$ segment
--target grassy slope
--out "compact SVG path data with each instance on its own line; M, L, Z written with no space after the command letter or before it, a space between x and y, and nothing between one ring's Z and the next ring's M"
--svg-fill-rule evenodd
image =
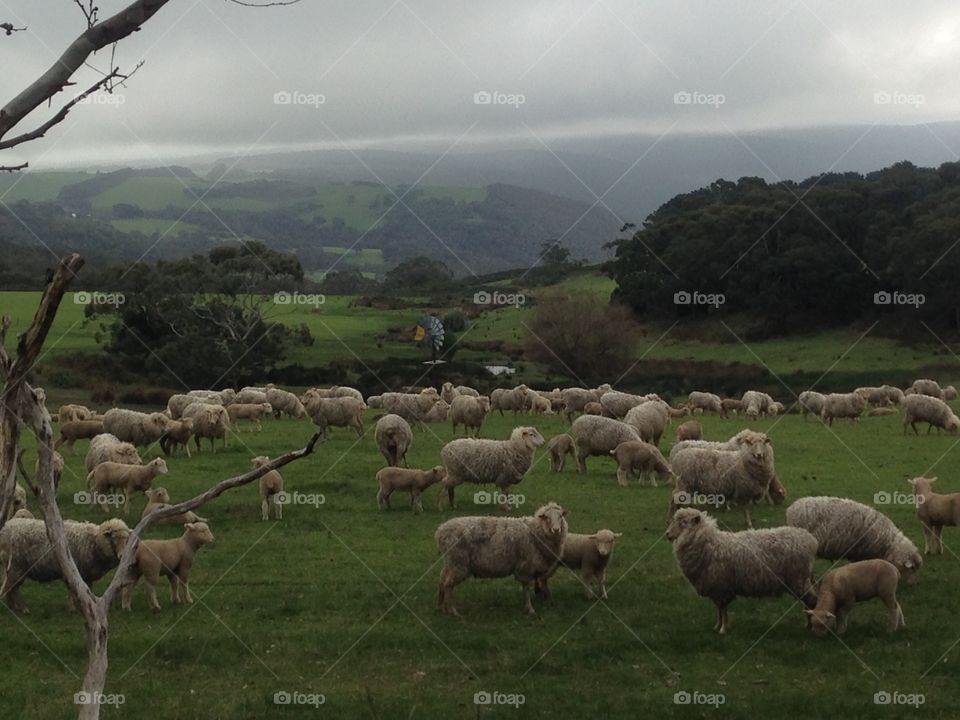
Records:
M0 175L0 199L7 204L23 199L35 202L55 200L63 187L90 178L91 174L80 172L29 172Z
M327 717L492 717L472 704L478 690L524 693L526 702L512 717L707 717L713 709L676 706L671 700L678 689L725 694L724 717L886 717L895 711L872 704L877 690L926 693L924 716L954 718L959 694L952 665L958 658L955 586L960 580L960 561L951 553L929 560L918 584L899 591L908 627L892 636L885 633L880 603L857 607L843 642L809 636L791 600L739 600L732 606L733 634L723 639L711 633L713 606L696 596L676 568L663 533L668 488L617 487L611 460L593 459L586 480L571 471L551 475L542 456L518 490L526 496L523 513L552 498L567 506L575 532L609 527L625 533L610 568L611 597L605 607L584 600L580 583L565 571L554 580L552 602L536 601L540 620L521 615L519 587L512 580L468 581L458 589L460 620L434 614L435 584L439 571L432 532L451 512L436 513L434 489L427 493L425 514L413 517L398 496L390 513L376 511L373 474L381 464L370 433L358 443L354 435L339 429L315 456L284 471L288 490L325 495L322 507L288 506L281 522L260 523L255 489L247 486L205 507L218 541L199 556L193 575L194 607L172 607L162 587L160 614L147 611L142 587L136 592L133 612L114 614L108 692L125 694L127 703L110 718L263 717L279 714L271 699L278 690L325 694ZM946 489L959 489L949 472L959 459L949 436L903 437L895 416L827 429L793 416L756 424L769 429L776 447L779 473L792 498L813 494L843 494L869 503L878 489L905 491L904 475L939 472ZM2 716L45 719L75 716L71 700L82 664L82 637L76 616L65 612L63 586L29 584L24 594L33 614L20 620L5 612L0 660L9 670L0 683ZM244 471L255 453L276 454L302 443L311 433L309 422L268 422L260 435L246 433L225 452L172 460L164 484L177 500L199 491L220 478ZM67 516L97 520L102 513L69 502L81 485L83 440L60 489ZM410 465L431 466L451 432L445 424L416 434ZM886 509L916 543L922 534L909 506ZM761 506L754 514L758 527L781 525L784 507ZM728 437L742 423L705 418L707 437ZM488 513L465 487L458 492L458 514ZM516 422L494 416L483 434L502 438ZM560 418L535 420L546 437L565 429ZM319 716L313 709L285 708L290 717ZM742 517L723 514L721 522L740 530ZM945 531L947 545L956 544L956 531Z

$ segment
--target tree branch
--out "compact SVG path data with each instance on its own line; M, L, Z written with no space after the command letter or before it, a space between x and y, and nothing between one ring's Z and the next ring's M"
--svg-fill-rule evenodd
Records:
M16 166L0 166L0 172L7 172L11 173L26 169L29 165L28 161Z
M0 30L4 31L6 36L10 36L15 32L19 32L26 31L28 27L19 28L15 27L12 23L4 22L0 24Z

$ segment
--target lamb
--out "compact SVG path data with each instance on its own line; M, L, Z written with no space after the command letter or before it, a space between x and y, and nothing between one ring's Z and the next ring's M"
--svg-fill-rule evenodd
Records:
M939 433L942 429L955 434L960 427L960 419L944 401L934 397L919 393L905 397L904 404L903 431L906 435L908 425L914 430L915 434L919 434L916 426L916 422L926 422L928 426L928 435L933 427L937 427Z
M590 583L596 581L599 597L604 600L608 599L607 589L605 584L606 570L612 555L616 541L622 537L622 533L616 533L606 528L589 535L572 533L568 533L563 548L561 560L551 574L537 582L537 590L546 597L550 596L548 581L560 566L564 567L582 576L587 600L592 598Z
M61 424L59 436L55 442L53 448L57 449L65 443L72 453L74 450L74 443L79 439L91 439L104 432L104 422L97 420L72 420Z
M57 415L60 424L78 420L88 420L92 418L95 413L85 406L77 404L67 404L60 406Z
M131 496L136 492L142 492L150 488L154 479L160 475L167 474L168 470L166 463L162 458L157 458L144 465L132 465L110 462L101 463L88 473L87 478L88 488L100 494L105 494L115 489L122 489L124 493L124 515L128 513ZM106 513L108 509L106 502L101 502L102 507Z
M226 407L231 422L235 422L240 419L245 419L254 424L257 432L262 430L261 419L272 415L273 411L273 407L267 402L261 403L234 403Z
M402 462L407 467L406 455L413 441L413 432L406 420L397 415L387 414L378 420L375 427L375 441L388 466L397 466Z
M882 559L857 561L832 570L826 574L821 582L815 608L804 610L808 618L808 626L817 636L824 636L836 625L838 635L842 635L847 629L847 615L856 603L879 597L888 609L889 630L893 633L899 626L905 626L903 611L897 600L896 595L900 574L894 565Z
M769 404L768 411L768 415L772 417L776 416L781 415L785 412L785 408L784 404L778 401L775 401Z
M223 440L223 447L227 448L227 436L231 428L229 415L226 407L196 403L187 407L184 411L184 418L190 418L193 422L194 441L198 454L201 450L201 440L205 438L209 439L211 444L211 451L215 452L215 442L218 438Z
M587 415L611 417L614 416L605 410L603 405L599 402L592 402L592 401L585 404L582 410L582 415Z
M700 422L691 420L683 423L676 429L676 441L679 442L693 440L703 440L703 428Z
M652 401L632 408L625 417L623 421L636 429L640 439L658 446L661 438L670 421L669 406L661 401Z
M710 413L723 414L722 399L718 395L708 392L694 391L689 394L687 402L688 407L696 414L697 410Z
M547 443L547 447L550 459L550 464L551 470L558 472L562 472L564 468L566 456L569 453L575 460L576 456L574 448L574 439L568 434L564 433L555 436Z
M530 390L528 396L528 408L533 415L549 415L553 414L552 404L548 398L535 391Z
M529 388L526 385L522 384L511 389L505 389L500 392L495 391L491 396L491 412L495 410L499 411L502 417L504 410L512 410L514 414L525 409L529 392Z
M744 414L749 417L766 416L770 405L773 401L772 397L768 394L760 391L748 390L743 394L742 399Z
M271 388L265 393L266 397L266 402L270 404L276 417L280 417L283 414L293 418L303 418L307 417L307 413L300 400L295 394L278 388Z
M362 437L364 431L362 417L366 407L364 402L353 397L338 397L334 398L317 398L309 404L305 406L313 421L327 435L330 427L349 427L354 429L358 436ZM393 412L388 406L384 405L389 413L400 415L409 421L401 412Z
M603 394L600 399L599 403L606 412L602 413L610 417L620 419L624 418L630 409L647 401L648 397L616 391L611 391Z
M616 460L618 464L617 479L619 484L624 487L628 486L629 474L638 473L642 483L644 477L649 477L653 486L657 486L656 476L665 481L673 477L673 473L668 463L656 446L639 440L631 440L620 443L610 453Z
M958 396L958 392L955 386L951 385L943 388L943 400L947 401L951 401L956 400Z
M163 413L142 413L130 410L114 408L105 413L103 424L103 432L111 433L122 441L129 442L135 446L140 447L149 446L157 442L164 433L168 419Z
M858 422L866 406L866 402L862 396L856 393L832 393L825 396L821 413L821 419L825 421L832 427L833 420L839 418L848 418L853 422Z
M261 476L259 483L259 492L261 511L261 520L266 522L269 518L269 500L273 497L275 519L282 520L282 509L284 489L284 481L278 470L272 470ZM257 456L251 460L254 467L259 468L270 462L270 458L266 456Z
M721 417L726 418L731 415L735 415L743 411L743 403L741 399L726 398L721 401Z
M121 442L115 435L104 433L92 438L85 460L85 468L88 473L95 467L100 464L107 461L135 465L141 465L142 461L135 447L131 443Z
M391 467L381 469L375 474L378 485L377 502L380 510L385 510L390 508L389 498L392 493L397 490L411 493L411 506L416 515L423 511L421 497L422 492L443 480L447 472L441 464L426 470Z
M0 531L0 555L4 560L5 575L0 592L0 597L18 612L28 612L18 591L26 579L43 582L63 579L59 564L48 539L44 520L36 519L18 518L8 520ZM118 565L120 557L130 535L130 530L122 520L110 519L98 525L65 520L64 526L68 547L83 580L89 585L101 578Z
M690 408L686 404L682 404L677 407L668 407L667 409L670 417L673 418L685 417L691 414Z
M910 585L915 581L923 561L916 547L894 524L890 519L875 509L850 499L833 497L819 496L798 499L786 509L786 520L788 525L806 529L816 537L819 544L817 552L818 557L833 560L845 559L854 561L878 558L886 560L894 564Z
M507 441L469 438L456 439L446 444L441 451L441 459L447 474L442 480L451 508L454 508L454 492L456 487L464 482L477 483L493 483L503 492L506 506L510 486L521 482L532 465L535 449L544 444L544 439L538 430L532 427L516 427ZM442 488L438 498L438 510L442 509L443 493Z
M678 511L668 527L667 536L673 543L673 553L680 570L699 595L713 601L717 609L717 621L714 627L723 636L729 628L727 608L738 597L775 597L787 592L799 599L808 607L813 607L816 601L812 578L818 540L801 528L782 527L770 529L729 532L719 530L715 519L700 510L685 508Z
M521 583L524 608L529 615L536 615L530 596L530 588L553 572L561 559L568 529L566 511L556 503L551 502L539 508L531 517L459 517L446 521L437 528L435 539L444 562L439 581L437 606L440 611L457 615L454 598L454 587L469 577L492 578L512 576Z
M146 489L144 493L147 498L147 503L141 515L141 519L155 511L170 507L170 497L168 491L164 488ZM207 519L197 516L193 511L187 511L176 515L155 521L154 525L182 525L189 522L207 522Z
M917 394L929 396L943 400L943 391L940 386L936 381L929 379L918 379L913 382L911 387Z
M382 409L382 395L372 395L368 397L366 402L368 407L378 409Z
M451 406L445 401L441 399L434 404L421 419L423 423L431 423L444 422L448 419ZM483 398L488 404L490 399Z
M191 404L198 403L213 405L224 405L219 394L215 393L210 395L198 396L187 394L177 394L173 395L168 399L167 406L167 411L171 419L176 420L182 418L184 410Z
M485 397L476 397L461 395L456 397L450 407L449 418L455 435L458 425L463 425L465 433L469 435L473 428L473 436L478 436L485 418L490 409L490 400Z
M639 441L642 437L633 427L622 421L599 416L582 415L573 422L569 433L574 439L574 456L577 460L578 472L587 472L586 459L591 456L608 456L622 443L628 441Z
M158 612L160 608L156 593L156 586L161 574L169 578L171 590L171 601L175 603L194 603L189 588L190 572L196 555L203 546L214 542L214 536L205 522L194 522L184 524L184 534L179 538L167 540L143 540L137 548L135 562L131 567L121 593L123 609L130 610L133 591L140 577L144 578L147 597L151 608Z
M908 481L912 484L914 490L917 516L921 523L923 531L925 544L924 554L936 553L942 555L944 548L942 537L943 526L957 526L960 522L960 493L944 494L937 494L932 491L932 485L938 478L918 477Z
M561 398L566 418L568 422L572 422L573 414L583 411L585 405L589 402L599 402L600 398L596 391L582 388L566 388L561 391Z
M897 405L901 404L904 398L903 392L898 388L888 385L884 385L877 387L863 387L857 388L854 392L862 396L868 404L877 407L889 405Z
M822 412L826 396L824 394L811 390L800 392L798 399L802 416L805 420L808 414L816 417L820 417Z
M191 439L193 435L194 421L192 418L184 418L179 420L171 420L167 423L165 432L160 439L160 445L165 455L170 456L174 455L179 446L184 448L188 457L192 457L189 445Z

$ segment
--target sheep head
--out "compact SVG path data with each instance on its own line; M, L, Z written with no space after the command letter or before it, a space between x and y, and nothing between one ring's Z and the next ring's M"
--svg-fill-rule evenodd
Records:
M120 519L114 518L101 523L98 527L97 532L98 542L102 543L112 557L119 558L130 536L131 532L130 528Z
M163 458L156 458L150 462L149 465L158 475L168 474L168 469L167 464Z
M568 512L554 502L549 502L548 504L540 507L536 512L534 516L540 523L544 529L549 534L560 534L566 531L567 527L566 517Z
M149 502L157 504L162 503L166 504L170 502L170 497L168 491L164 488L160 487L153 489L146 489L145 494Z
M616 540L622 537L622 533L616 533L608 529L602 529L587 537L593 540L598 552L602 556L608 556L612 553Z
M540 432L535 427L518 427L513 430L511 434L511 440L515 440L520 439L528 449L533 449L542 446L545 441Z
M699 531L703 527L707 526L711 522L711 518L704 512L693 508L682 508L675 513L666 533L667 538L672 541L675 541L686 533L694 533Z
M184 535L192 545L194 547L199 547L203 545L214 543L215 539L213 534L208 525L204 522L184 523L185 532Z
M808 620L808 625L814 634L820 637L826 636L836 624L836 617L833 612L816 609L805 609L804 611Z

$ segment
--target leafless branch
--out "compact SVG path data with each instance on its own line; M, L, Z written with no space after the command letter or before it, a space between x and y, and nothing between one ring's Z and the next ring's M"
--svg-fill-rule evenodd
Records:
M21 32L27 30L27 27L19 28L15 27L12 23L4 22L0 24L0 30L3 30L7 36L11 35L15 32Z
M20 171L29 167L29 162L25 162L21 164L16 166L0 166L0 172L7 172L11 173Z
M93 0L88 0L86 5L80 0L74 0L74 2L81 10L87 22L88 29L96 25L99 8L95 6Z

